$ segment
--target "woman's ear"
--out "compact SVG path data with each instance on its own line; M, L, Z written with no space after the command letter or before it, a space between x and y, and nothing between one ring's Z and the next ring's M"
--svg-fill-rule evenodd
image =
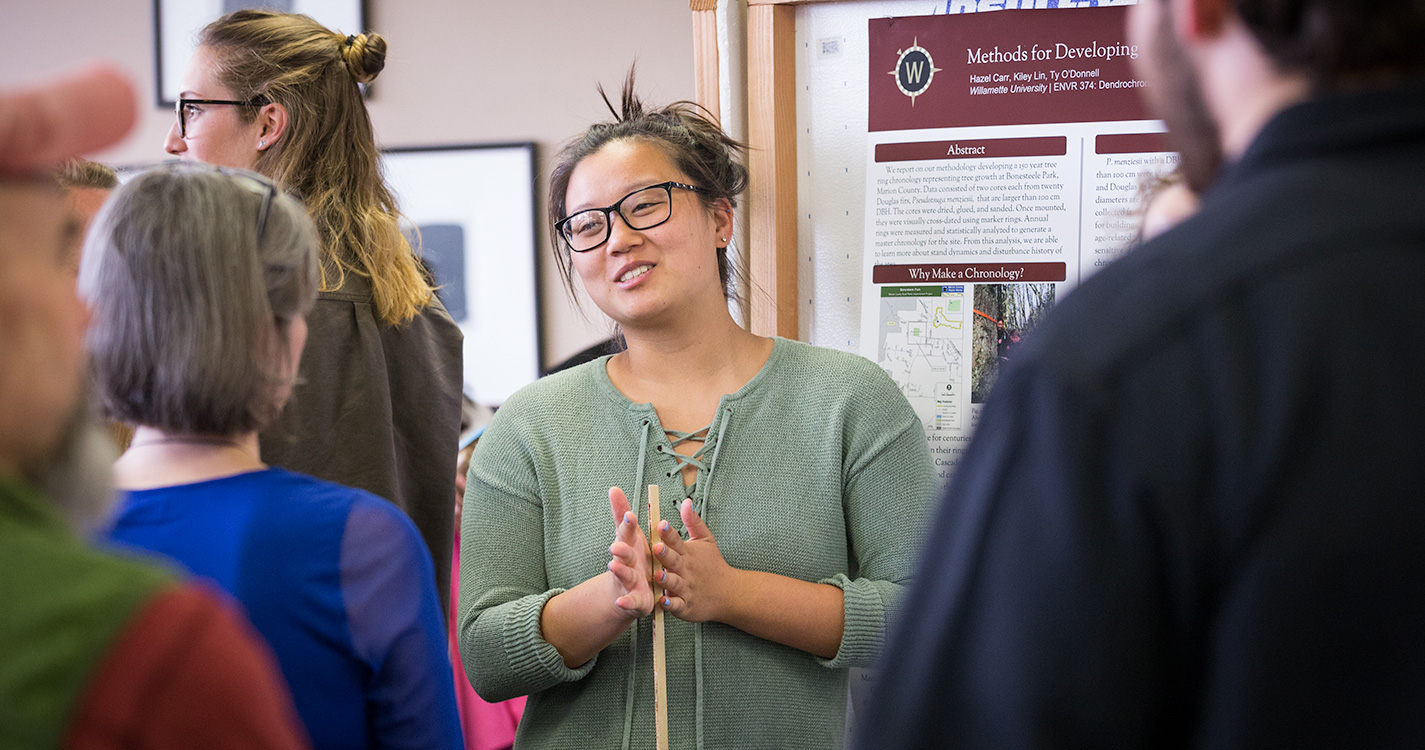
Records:
M269 147L275 144L285 133L288 123L288 114L284 105L276 102L270 102L262 107L257 115L258 131L258 142L257 147L259 151L264 151Z
M308 335L308 330L305 317L299 315L285 322L288 328L288 334L290 376L295 379L299 371L301 358Z
M726 198L719 198L713 202L711 208L712 216L717 234L717 247L726 247L732 238L734 227L734 210L731 204Z

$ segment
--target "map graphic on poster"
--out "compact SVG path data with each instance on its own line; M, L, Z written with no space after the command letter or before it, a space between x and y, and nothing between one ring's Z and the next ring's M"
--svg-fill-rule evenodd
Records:
M1146 84L1133 71L1138 49L1125 41L1126 6L1001 11L868 20L868 145L861 327L862 354L877 361L899 385L920 417L941 480L947 480L995 383L1052 305L1079 282L1130 248L1136 235L1136 208L1143 184L1172 169L1178 158L1167 147L1161 123L1148 117L1140 98Z
M876 360L900 387L921 418L927 430L959 430L962 426L957 389L964 385L962 366L967 339L964 312L964 285L942 286L900 286L883 288L880 301L881 319Z

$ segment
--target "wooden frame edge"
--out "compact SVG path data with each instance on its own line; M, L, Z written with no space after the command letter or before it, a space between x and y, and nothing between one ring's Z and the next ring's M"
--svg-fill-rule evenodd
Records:
M717 122L721 120L720 93L720 69L717 10L693 10L692 14L693 18L693 41L696 102L706 108Z
M749 223L750 329L756 334L799 338L798 306L796 138L795 59L794 41L795 8L787 4L759 4L748 7L748 128L750 184L748 207Z

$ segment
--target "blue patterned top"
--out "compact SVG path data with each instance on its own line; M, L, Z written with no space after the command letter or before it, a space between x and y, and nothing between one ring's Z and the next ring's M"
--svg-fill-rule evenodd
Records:
M462 746L445 631L428 551L411 521L394 505L366 492L276 468L190 484L124 493L110 539L116 543L155 552L216 583L238 600L275 653L313 743L317 748L458 748Z

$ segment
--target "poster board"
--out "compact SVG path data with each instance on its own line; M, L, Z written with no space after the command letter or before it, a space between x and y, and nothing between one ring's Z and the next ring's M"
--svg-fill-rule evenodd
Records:
M938 72L932 92L912 98L894 87L899 55L915 45L914 34L873 65L870 34L873 19L965 16L967 34L1002 33L1027 37L1033 31L1019 19L1039 15L1055 26L1075 17L1056 14L1124 8L1133 0L846 0L839 2L777 3L753 1L748 18L748 98L752 163L750 266L753 282L766 297L760 317L754 295L753 331L773 333L883 359L879 336L867 336L868 321L881 308L880 284L871 278L867 252L876 239L867 227L875 218L875 206L867 202L876 163L872 142L934 143L937 123L925 121L871 131L872 81L883 81L895 97L929 112L934 93L963 89L962 99L970 97L968 71ZM1108 189L1116 200L1134 201L1139 179L1172 167L1160 138L1139 139L1163 128L1140 111L1114 116L1137 124L1106 134L1107 142L1091 141L1087 152L1104 166L1115 149L1123 161L1140 161L1130 169L1115 169L1090 189ZM1076 227L1053 240L1061 248L1074 243L1076 268L1065 267L1057 281L1031 281L1026 275L1002 282L1053 284L1037 292L1043 308L1127 244L1122 215L1097 218L1104 241L1086 251L1080 247L1086 231L1077 225L1085 170L1074 164L1075 204L1055 213L1057 217L1074 214ZM957 409L937 411L922 399L917 410L932 437L965 439L978 414L978 401L970 398L971 355L965 354ZM1060 161L1083 148L1085 134L1042 123L1042 137L1063 139ZM1024 124L1011 119L958 125L980 127L979 139L994 140ZM943 481L948 478L960 445L943 445L936 462ZM962 313L976 320L973 285L963 287ZM975 18L997 16L1001 32L973 28ZM1136 101L1137 91L1116 89L1121 101ZM789 116L785 104L789 95L796 105ZM980 110L977 98L965 111ZM961 320L964 331L976 327Z
M1047 9L868 20L868 107L859 350L892 375L920 416L940 478L947 482L1000 372L1058 299L1135 243L1141 188L1177 165L1159 122L1150 117L1140 97L1147 85L1133 65L1141 51L1126 39L1127 8L1109 6L1070 11Z
M385 176L409 225L420 228L422 257L433 273L443 302L464 335L464 377L467 392L479 403L495 407L538 376L542 366L534 166L534 143L386 149L383 153Z

